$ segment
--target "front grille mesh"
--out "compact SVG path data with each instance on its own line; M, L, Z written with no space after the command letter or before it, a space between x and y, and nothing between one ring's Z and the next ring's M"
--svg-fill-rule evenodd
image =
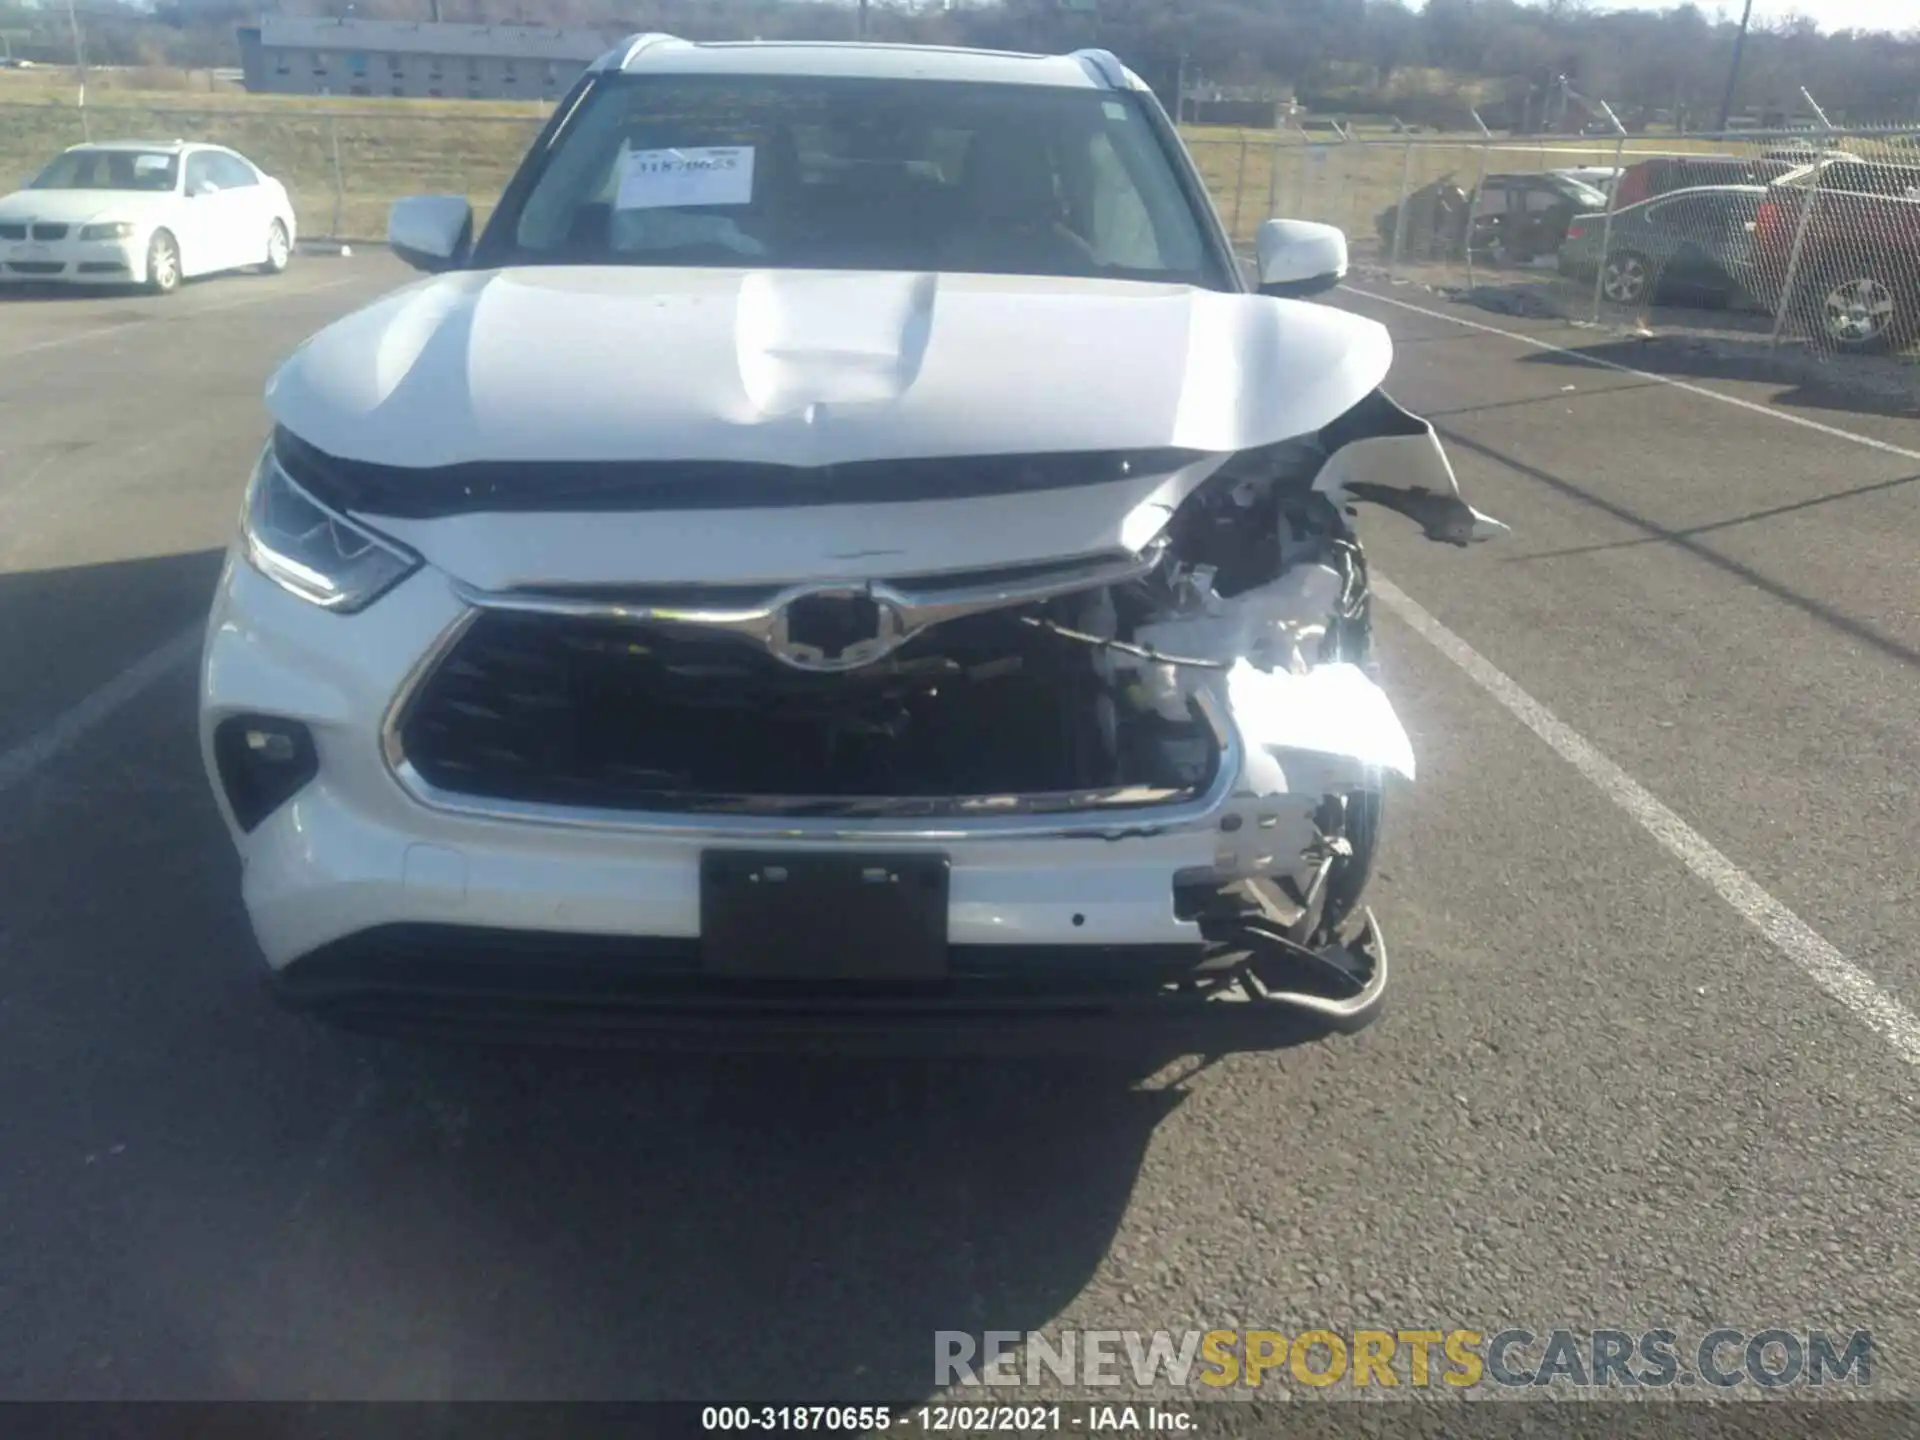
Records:
M606 621L491 612L480 615L411 698L399 719L399 746L415 774L442 793L544 806L660 812L842 816L970 814L984 797L1018 796L1028 810L1054 811L1115 802L1103 796L1125 786L1136 806L1191 798L1212 776L1190 760L1177 770L1155 749L1115 761L1098 750L1088 665L1062 666L1056 640L999 614L954 621L913 641L883 664L840 675L809 674L782 665L747 641L671 636L654 629Z
M69 225L61 223L40 223L32 226L32 235L35 240L44 241L56 241L65 239L69 232Z

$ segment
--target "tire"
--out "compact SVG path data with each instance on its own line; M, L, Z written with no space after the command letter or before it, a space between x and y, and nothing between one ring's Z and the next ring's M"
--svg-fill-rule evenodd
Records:
M154 295L171 295L179 289L182 279L179 249L177 242L169 231L156 231L150 242L147 255L145 288Z
M1321 944L1338 938L1344 925L1360 907L1375 868L1385 817L1384 789L1349 791L1340 801L1344 809L1343 836L1351 847L1351 854L1336 858L1326 880L1317 939Z
M1327 877L1316 939L1325 942L1338 938L1341 929L1360 906L1374 870L1385 817L1385 776L1380 776L1374 788L1352 791L1328 802L1344 812L1328 831L1343 836L1351 846L1351 854L1336 859ZM1372 643L1372 590L1366 586L1355 615L1337 626L1338 660L1355 665L1379 684L1380 668ZM1358 559L1364 584L1366 577L1364 551Z
M1882 354L1904 349L1920 334L1920 288L1891 274L1883 259L1849 257L1821 263L1798 287L1794 310L1811 343L1819 349L1841 354Z
M1654 288L1654 265L1647 257L1634 251L1621 251L1608 258L1602 266L1600 281L1602 296L1613 304L1624 306L1640 306L1650 301Z
M259 268L259 273L273 275L283 273L288 267L291 257L291 241L283 221L276 219L270 225L267 240L267 258Z

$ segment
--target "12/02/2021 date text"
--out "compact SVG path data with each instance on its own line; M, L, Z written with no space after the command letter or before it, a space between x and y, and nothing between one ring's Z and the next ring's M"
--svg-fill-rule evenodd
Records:
M990 1434L995 1433L1184 1434L1195 1428L1192 1413L1150 1406L1101 1404L1070 1407L1054 1406L923 1406L909 1413L908 1421L917 1429L928 1434Z

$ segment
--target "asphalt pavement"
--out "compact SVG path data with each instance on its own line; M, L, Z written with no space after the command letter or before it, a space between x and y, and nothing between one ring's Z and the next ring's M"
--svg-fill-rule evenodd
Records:
M1395 331L1394 396L1439 425L1470 498L1514 533L1468 552L1430 545L1388 514L1363 521L1384 596L1383 659L1421 768L1391 799L1388 846L1374 895L1396 971L1391 1013L1362 1036L1214 1060L1137 1065L665 1058L448 1050L341 1036L271 1010L256 985L236 876L192 743L192 641L267 423L260 390L274 363L317 326L404 278L382 255L300 259L285 277L203 281L174 298L0 298L0 1398L900 1399L931 1394L934 1331L1355 1327L1873 1330L1878 1394L1920 1399L1919 885L1920 423L1741 376L1602 369L1549 346L1604 346L1599 336L1457 309L1414 290L1338 298Z

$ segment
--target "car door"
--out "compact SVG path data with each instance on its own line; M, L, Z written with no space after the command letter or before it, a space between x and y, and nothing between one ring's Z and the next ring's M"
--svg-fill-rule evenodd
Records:
M1544 180L1528 178L1522 195L1521 216L1516 219L1508 247L1516 259L1530 260L1542 254L1551 255L1557 253L1573 210L1571 202Z
M1470 243L1476 251L1491 249L1503 237L1507 222L1509 203L1509 191L1504 180L1491 178L1483 184L1475 201Z
M1723 260L1731 214L1717 196L1681 193L1650 208L1649 215L1651 229L1658 235L1665 281L1674 288L1696 292L1727 289L1729 280Z
M1753 271L1754 235L1761 196L1756 190L1729 191L1711 199L1717 210L1707 254L1716 269L1737 285L1746 288Z
M251 223L252 211L258 205L259 185L250 167L220 150L203 150L189 155L186 180L187 194L184 208L190 212L198 253L186 260L190 273L203 274L229 269L264 258L265 221L256 226Z
M222 197L212 151L192 151L185 158L179 219L175 227L184 275L200 275L226 268L222 246L228 243L222 211Z
M268 229L273 219L271 195L256 169L239 155L228 152L210 151L214 176L221 186L221 220L224 226L223 249L228 267L257 264L265 258Z

